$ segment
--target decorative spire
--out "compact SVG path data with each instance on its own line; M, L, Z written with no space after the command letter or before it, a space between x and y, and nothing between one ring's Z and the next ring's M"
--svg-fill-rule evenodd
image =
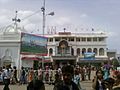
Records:
M66 31L66 28L63 28L64 32Z
M22 21L18 18L17 19L17 15L18 11L14 12L16 13L15 18L12 19L13 22L14 20L15 29L17 32L17 22L18 22Z
M18 17L17 19L17 15L18 11L14 12L16 13L15 18L12 19L13 22L14 20L14 24L18 24L16 23L21 21Z

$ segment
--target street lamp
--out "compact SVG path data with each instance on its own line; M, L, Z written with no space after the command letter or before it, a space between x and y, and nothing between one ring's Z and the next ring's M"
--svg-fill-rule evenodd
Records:
M46 11L45 6L45 0L44 0L43 7L41 9L43 16L43 37L45 33L45 26L46 22L45 24L46 20L46 16L49 15L53 16L54 14L54 12L49 12L51 13L46 14L45 9Z
M44 37L45 31L46 19L47 14L48 15L53 16L54 14L54 12L49 12L51 13L46 14L45 9L46 11L45 4L46 6L45 1L46 0L44 0L43 5L43 7L41 9L43 16L43 23L42 30L43 28L43 33L42 33ZM42 55L42 69L44 69L44 57Z

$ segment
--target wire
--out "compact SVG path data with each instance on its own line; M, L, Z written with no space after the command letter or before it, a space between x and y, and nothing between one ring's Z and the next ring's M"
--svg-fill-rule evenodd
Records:
M40 12L42 10L39 10L34 13L25 17L21 19L23 21L32 16ZM1 30L1 29L6 28L4 27L9 26L15 23L11 23L2 27L0 27L0 32Z
M30 15L25 17L22 19L20 20L24 20L40 12L42 10L39 10L34 13Z

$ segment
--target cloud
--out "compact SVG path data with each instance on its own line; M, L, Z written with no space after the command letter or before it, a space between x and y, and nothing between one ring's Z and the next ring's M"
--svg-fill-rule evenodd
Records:
M54 24L60 26L62 26L70 23L71 21L72 20L68 17L63 17L65 16L61 17L58 17L53 20L50 24Z
M38 13L31 11L19 11L19 14L18 12L20 19L21 17L22 23L25 22L26 22L26 20L32 23L36 23L36 24L40 22L42 19L41 15L40 17L40 12L36 12Z
M35 25L35 24L30 23L28 24L24 27L28 30L26 31L33 32L35 28L34 29Z
M10 0L0 0L0 3L5 3L9 1Z
M26 10L24 11L20 10L19 12L18 10L18 14L17 18L21 19L21 22L17 24L19 25L17 26L25 27L25 29L29 32L30 31L34 31L34 29L39 29L40 28L40 24L42 27L41 23L42 25L42 17L39 12L37 13L33 12L35 11ZM15 18L15 12L11 12L10 10L4 9L0 9L1 13L0 11L0 29L10 24L14 23L12 20L12 18Z
M12 0L0 0L0 3L8 3L14 1Z
M119 34L115 32L110 31L108 34L109 37L115 37L119 36Z
M85 18L89 16L86 14L81 14L80 16L81 18Z
M24 11L20 10L19 12L18 10L18 15L22 18L24 18L34 13L33 11Z
M0 28L8 25L12 23L12 19L13 15L12 17L12 12L11 12L8 10L4 9L0 9L1 13L0 11Z

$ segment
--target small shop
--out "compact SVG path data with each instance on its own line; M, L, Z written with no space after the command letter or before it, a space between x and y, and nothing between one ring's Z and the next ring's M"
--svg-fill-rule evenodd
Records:
M38 57L35 55L24 55L24 57L23 55L21 59L22 61L22 66L26 68L35 68L35 69L39 66L39 62L43 61L42 60L42 58Z

